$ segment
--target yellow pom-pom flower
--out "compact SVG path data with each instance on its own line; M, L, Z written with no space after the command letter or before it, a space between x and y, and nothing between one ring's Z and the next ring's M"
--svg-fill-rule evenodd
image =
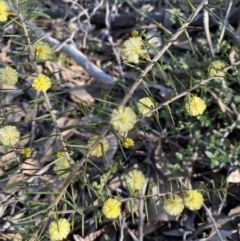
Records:
M137 30L133 30L131 33L131 37L139 37L139 32Z
M7 5L6 1L2 1L2 0L0 2L0 22L4 22L8 20L7 19L9 15L9 9L10 11L8 4Z
M137 107L139 111L142 115L146 114L147 112L151 110L151 108L154 108L154 104L152 100L148 97L143 97L145 98L141 98L139 101L138 100ZM151 114L148 114L147 117L151 116Z
M16 127L14 126L9 126L11 125L0 128L0 142L5 146L10 146L15 145L18 141L19 143L20 138L20 134Z
M122 106L117 109L114 109L111 115L111 120L110 122L117 131L122 132L127 132L133 128L136 123L136 115L133 110L129 107L122 107Z
M189 95L185 100L185 108L188 114L192 116L195 116L203 114L203 113L206 108L206 104L204 100L196 96L191 96Z
M109 219L114 219L118 217L121 213L121 202L118 201L118 200L111 198L110 198L106 200L103 205L102 210L103 214Z
M37 42L33 44L33 49L35 54L35 58L38 60L48 60L50 59L52 55L52 51L50 46L46 43L42 41L38 42Z
M226 73L224 71L220 71L223 70L226 66L225 62L218 60L213 61L209 66L208 69L208 73L209 77L213 77L212 76L216 75L216 77L214 77L215 80L220 79L225 77Z
M124 55L127 59L127 61L133 63L138 64L139 62L139 56L144 57L144 56L147 52L147 50L145 49L143 49L143 42L141 37L131 37L123 43L123 51Z
M31 154L31 149L29 147L25 147L21 149L20 154L25 157L29 157Z
M34 80L32 84L32 86L35 90L40 91L46 92L51 86L51 82L50 78L43 74L39 74Z
M64 218L60 218L60 219L53 221L49 226L49 235L52 241L53 240L60 241L66 238L70 232L70 223Z
M56 156L58 159L55 163L54 170L59 177L62 178L67 178L69 174L69 169L70 165L73 165L74 163L74 162L71 158L70 163L69 163L66 157L64 152L58 152Z
M202 195L199 191L195 190L188 190L184 197L184 205L188 208L193 211L194 210L198 210L202 207L203 203L204 200Z
M128 148L134 145L134 141L130 138L126 138L123 142L123 146L126 148Z
M126 179L125 179L127 184L129 188L131 188L132 191L137 191L141 190L144 184L146 179L145 178L144 174L141 171L137 170L133 170L131 171L126 175Z
M104 153L108 150L109 146L108 141L105 137L97 146L92 152L91 155L92 156L100 157L103 156L103 152L104 150ZM91 148L93 144L99 137L98 135L94 135L96 136L91 137L88 141L87 147L90 149ZM103 147L103 150L102 149Z
M171 215L174 216L181 214L184 208L184 205L183 200L180 196L176 194L172 194L164 200L163 206L166 212Z
M16 84L18 80L18 72L14 69L9 66L4 67L6 68L0 68L0 82L4 84L12 86Z
M60 151L56 153L56 157L58 158L63 157L65 157L65 152L64 151Z

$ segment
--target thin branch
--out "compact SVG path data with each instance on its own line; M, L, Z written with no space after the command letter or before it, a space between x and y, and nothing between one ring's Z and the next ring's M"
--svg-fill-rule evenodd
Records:
M221 43L223 38L228 24L228 20L230 12L232 7L233 1L231 0L229 3L228 9L227 10L226 15L223 22L223 27L219 38L218 43Z
M132 238L134 241L139 241L135 235L131 230L130 228L127 228L129 234Z
M144 216L144 211L143 213L144 204L145 200L144 199L140 199L139 206L139 225L138 229L139 235L138 233L139 241L143 241L143 232ZM141 195L145 195L143 194L145 193L147 188L147 183L148 185L151 169L150 171L150 166L151 165L147 164L147 171L145 177L146 175L146 180L143 187L141 191ZM151 145L151 143L148 144Z
M121 223L120 236L119 241L124 241L124 230L126 223L125 224L126 218L125 216L121 216Z
M106 3L106 15L105 19L106 31L105 29L106 35L111 46L117 61L118 66L118 70L120 73L121 78L123 83L125 83L124 73L123 70L120 57L115 44L114 44L112 36L110 34L110 26L111 28L110 22L110 18L111 14L109 10L109 4L107 0Z
M204 28L207 40L210 50L211 56L214 57L214 51L211 39L211 37L209 29L209 13L207 9L204 9L203 14L203 18ZM208 4L208 0L207 0L205 4L205 5Z
M220 233L216 223L211 214L211 213L206 205L203 203L203 206L208 215L211 220L218 235L220 240L223 241L224 241Z

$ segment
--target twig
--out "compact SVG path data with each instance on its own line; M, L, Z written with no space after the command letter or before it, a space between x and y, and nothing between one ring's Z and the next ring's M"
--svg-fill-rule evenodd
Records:
M216 223L211 214L211 213L206 205L203 203L203 206L208 215L212 222L219 237L221 241L223 241L222 237L220 233Z
M154 22L154 19L147 15L142 11L135 7L133 3L131 2L133 1L125 0L125 4L126 3L136 12L141 16L142 16L147 19L153 22Z
M83 25L86 21L88 25L88 28L91 28L90 18L88 13L87 10L82 7L81 4L77 3L77 0L75 0L75 2L72 0L64 0L64 2L68 2L73 4L70 6L70 10L72 8L76 5L82 11L76 16L75 16L69 21L70 23L76 20L78 20L77 21L79 28L77 27L74 32L74 35L79 29L83 32L84 36L82 42L82 48L86 48L86 38L87 40L88 31L85 30ZM86 16L86 20L82 21L80 19L82 15L84 15ZM69 13L66 13L66 17L67 15ZM62 42L61 47L63 44ZM67 40L63 41L66 42L66 41ZM72 40L71 40L72 42L74 41ZM60 49L59 46L58 49Z
M95 15L98 9L103 5L104 1L105 0L101 0L97 6L95 7L94 8L91 14L90 13L90 18Z
M79 29L77 28L73 31L72 32L68 38L64 40L65 41L61 43L61 44L54 48L54 52L57 52L61 50L63 46L67 44L68 42L72 42L74 45L73 39L75 35Z
M195 240L195 239L198 235L203 233L204 231L205 230L206 230L212 227L213 224L211 223L209 223L199 227L193 235L187 238L189 239L186 239L190 241ZM236 213L236 214L226 217L222 219L218 219L217 218L216 223L220 224L225 223L231 221L232 221L236 218L239 218L240 213Z
M139 241L143 241L143 230L144 216L143 207L144 209L144 204L145 200L144 199L140 199L139 206L139 225L138 230L139 234L138 238L139 236ZM146 180L143 187L141 191L141 195L144 195L145 191L146 193L147 185L148 183L151 170L150 171L150 166L148 163L147 165Z
M111 14L109 11L109 4L107 0L106 2L106 15L105 19L106 29L106 35L111 46L117 61L118 66L118 70L120 73L121 78L123 83L125 83L125 80L122 66L120 57L118 52L113 41L113 39L111 35L110 34L110 20L109 22Z
M236 44L239 49L240 47L240 36L237 34L236 33L232 27L230 26L232 25L228 26L226 24L225 31L232 39L233 39L235 44ZM221 22L217 20L213 15L212 18L213 22L219 26L222 24Z
M221 43L225 33L226 28L228 24L228 18L232 7L233 1L231 0L229 3L228 9L227 10L226 15L223 22L223 27L219 38L218 43Z
M121 223L120 236L119 241L123 241L124 239L124 230L126 223L125 225L125 220L126 220L125 216L121 216Z
M133 232L128 228L127 229L129 234L132 238L134 241L139 241Z
M214 57L214 52L211 39L209 28L209 14L208 10L204 8L203 14L203 18L204 28L207 40L210 50L211 56ZM205 4L205 5L208 4L208 0L207 0Z
M219 207L217 215L221 215L220 214L222 211L224 205L226 201L227 196L227 192L228 191L224 192L224 196L222 201L221 199L221 205ZM228 186L228 184L230 183L226 182L226 186Z

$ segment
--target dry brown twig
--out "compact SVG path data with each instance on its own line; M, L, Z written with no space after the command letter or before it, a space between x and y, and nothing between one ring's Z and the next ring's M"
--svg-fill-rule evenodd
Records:
M110 17L109 4L107 0L106 3L106 16L105 20L106 28L106 35L113 51L117 61L118 66L118 70L120 73L121 79L124 84L125 82L125 80L122 66L120 57L119 52L117 49L115 44L114 44L112 36L110 34L110 20L109 22Z
M214 51L211 38L209 27L209 13L207 9L204 9L203 14L203 18L204 28L206 36L207 41L209 46L210 52L212 57L214 57L215 53L214 55ZM207 0L205 4L205 5L208 4L208 0Z
M223 24L222 30L218 41L220 44L222 41L225 33L226 27L227 29L229 15L233 4L233 1L231 0L229 3L229 5L224 19Z
M120 230L120 236L119 241L124 241L124 230L126 223L125 224L126 218L125 216L120 216L121 221L120 226L121 227Z
M145 200L144 199L140 199L139 206L139 222L138 233L139 231L138 235L138 239L139 241L143 241L143 233L144 217L145 217L144 214L144 204ZM146 193L147 185L150 177L151 169L150 171L150 166L148 163L147 165L146 180L143 187L141 191L141 195L145 195L143 194Z
M69 24L77 20L78 25L71 34L72 35L63 42L56 48L53 50L57 52L63 47L64 43L65 44L70 41L73 43L74 43L73 38L79 29L84 33L84 36L82 42L82 47L85 48L86 48L86 42L88 34L88 33L87 29L86 31L83 25L86 21L89 29L91 28L90 18L87 10L82 7L76 0L75 1L71 0L64 0L64 2L69 3L71 3L71 5L69 9L66 13L64 19L66 18L69 13L70 10L76 5L81 11L78 15L73 17L69 22ZM82 22L80 19L82 15L85 15L86 18L87 19Z

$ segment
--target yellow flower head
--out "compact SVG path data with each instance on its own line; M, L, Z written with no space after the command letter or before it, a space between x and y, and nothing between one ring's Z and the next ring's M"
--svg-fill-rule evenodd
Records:
M204 200L202 195L199 191L195 190L188 190L184 198L184 205L188 208L193 211L194 210L198 210L202 207L203 203Z
M37 42L33 44L34 54L35 52L35 58L38 60L48 60L50 59L52 55L52 51L50 46L46 43L42 41L38 42Z
M64 152L58 152L56 156L58 160L55 162L54 170L59 177L63 178L67 178L69 174L69 170L68 170L70 166L74 164L74 162L71 158L70 163L69 163L66 157Z
M18 80L18 72L14 69L9 66L4 67L6 68L0 68L0 82L7 85L11 85L11 86L16 84Z
M70 224L65 218L61 218L61 219L56 220L52 222L49 226L49 235L52 241L53 240L60 241L66 238L70 232Z
M25 147L21 149L20 154L25 157L29 157L31 154L31 149L29 147Z
M15 145L18 141L19 143L20 138L20 134L16 127L14 126L9 126L11 125L0 128L0 142L5 146L10 146Z
M185 100L185 108L189 115L194 116L200 115L203 114L203 113L206 108L206 104L204 100L196 96L192 96L188 95L188 96Z
M9 13L9 9L10 11L8 4L7 5L6 1L0 0L0 22L3 22L7 21L7 20Z
M103 152L103 151L106 152L107 151L109 147L108 141L105 137L97 146L93 151L91 154L93 156L99 157L103 156ZM88 146L89 150L93 144L99 137L100 136L96 135L92 137L88 140L87 148ZM102 152L102 147L103 149L103 150Z
M226 73L224 71L220 71L223 70L226 66L226 65L223 61L217 60L213 61L209 66L208 69L208 73L209 77L211 77L215 75L217 76L213 78L216 79L214 80L220 79L225 77Z
M133 170L129 172L126 177L126 181L127 185L131 188L132 191L136 191L141 190L144 184L146 179L145 178L144 174L141 171L137 170Z
M183 201L181 197L180 196L176 194L172 194L172 195L164 200L163 206L166 212L171 215L174 216L178 215L183 211L184 207Z
M120 215L121 211L121 202L118 201L118 200L111 198L110 198L104 202L102 209L103 214L107 217L106 218L110 219L114 219L118 217Z
M32 86L35 90L40 91L46 92L51 86L51 83L50 78L43 74L39 74L34 80L32 84Z
M56 157L58 158L63 157L65 157L65 152L64 151L60 151L56 153Z
M118 109L114 109L111 115L111 120L110 122L117 131L122 132L127 132L133 128L136 122L136 115L133 110L129 107L124 107L120 106Z
M123 143L123 146L126 148L128 148L134 145L134 141L130 138L126 138Z
M140 55L142 58L147 52L147 50L145 49L143 49L143 42L141 37L131 37L123 43L123 52L125 56L126 57L128 62L131 62L137 64L139 63L139 59Z
M138 109L141 114L143 115L149 111L152 109L150 108L154 108L154 104L152 100L148 97L143 97L145 98L142 98L138 101L137 106ZM148 114L147 117L151 116L151 114Z
M139 37L139 32L137 30L133 30L131 33L131 37Z

